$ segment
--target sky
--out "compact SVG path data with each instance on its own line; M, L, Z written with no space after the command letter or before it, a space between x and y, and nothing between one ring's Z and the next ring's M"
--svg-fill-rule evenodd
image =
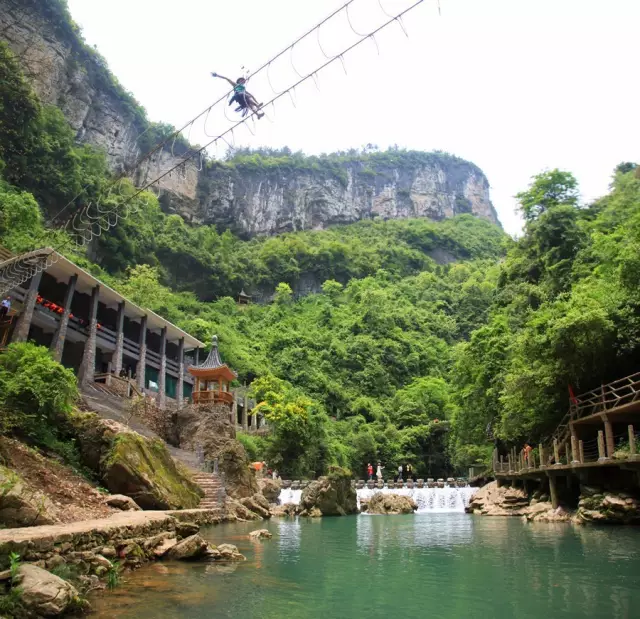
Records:
M640 142L637 26L640 22L639 0L439 0L426 0L402 18L408 37L396 22L344 55L344 67L338 60L318 73L316 82L309 80L265 108L268 117L233 131L232 146L285 146L311 154L356 148L372 142L382 149L395 144L409 149L446 151L476 163L489 178L492 199L506 232L520 235L522 226L514 194L525 189L535 173L558 167L576 175L585 203L607 193L614 166L623 161L640 161ZM245 71L254 71L347 1L343 0L67 0L73 18L81 27L86 41L102 52L114 74L147 110L150 119L181 127L229 90L223 81L210 76L212 71L235 79ZM361 39L348 26L366 35L416 0L354 0L347 16L344 10L320 28L320 36L311 35L250 80L248 90L265 104L326 61ZM194 143L204 144L238 121L232 109L220 104L183 132ZM209 153L222 157L227 146L220 140Z

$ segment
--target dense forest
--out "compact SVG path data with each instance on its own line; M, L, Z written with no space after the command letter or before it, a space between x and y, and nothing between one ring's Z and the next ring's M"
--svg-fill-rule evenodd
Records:
M569 384L578 392L638 369L640 356L640 179L635 164L621 164L614 172L610 194L590 205L580 204L575 178L568 172L553 170L540 174L517 196L526 222L523 237L514 242L497 227L466 214L443 222L416 220L359 223L323 231L291 233L271 238L245 241L212 226L190 226L177 216L164 214L154 195L145 193L133 199L130 217L85 250L79 251L57 215L103 193L110 179L102 153L78 144L60 111L40 104L7 47L0 46L0 243L15 252L51 244L136 302L157 312L204 341L217 332L224 356L250 388L274 431L266 438L241 437L252 457L264 457L286 475L314 475L337 463L362 474L367 462L380 460L390 468L409 461L420 475L437 476L489 459L494 442L536 441L550 432L567 410ZM234 299L241 288L274 290L269 303L238 306ZM294 295L297 284L307 278L318 283L316 294ZM119 193L134 193L134 186L124 183ZM254 154L239 153L242 166Z

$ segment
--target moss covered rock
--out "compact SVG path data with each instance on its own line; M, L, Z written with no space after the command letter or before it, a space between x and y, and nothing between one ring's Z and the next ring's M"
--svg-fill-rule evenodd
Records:
M159 440L150 440L136 433L125 433L116 436L108 453L102 463L103 478L108 489L113 493L124 494L134 499L138 505L144 509L185 509L198 507L202 492L187 474L171 456L163 442Z
M301 500L301 515L316 516L318 511L324 516L353 514L358 512L356 493L351 484L351 472L335 467L330 472L328 476L322 477L311 483L303 490Z
M76 420L79 443L84 463L99 475L110 492L130 496L142 509L186 509L198 507L203 492L191 478L188 471L172 458L164 443L158 439L147 438L114 421L101 419L95 415L81 415Z

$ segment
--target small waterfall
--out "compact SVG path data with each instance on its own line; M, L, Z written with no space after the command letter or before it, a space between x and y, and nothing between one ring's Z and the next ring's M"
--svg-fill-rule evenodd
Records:
M280 492L278 499L278 504L282 505L290 503L297 505L300 503L302 491L301 489L283 488Z
M357 489L358 509L361 499L370 499L375 493L394 494L411 497L418 506L417 513L438 512L442 513L451 512L464 512L477 489L469 486L462 487L446 486L445 487L423 488L395 488L371 489L367 488Z
M361 499L370 499L375 493L380 492L384 494L397 494L411 497L418 506L417 513L438 512L442 513L451 512L463 512L478 489L468 486L462 487L446 486L431 488L393 488L373 489L365 488L357 489L357 500L359 509ZM285 488L280 491L279 500L280 505L288 503L299 504L301 498L302 490L298 489Z

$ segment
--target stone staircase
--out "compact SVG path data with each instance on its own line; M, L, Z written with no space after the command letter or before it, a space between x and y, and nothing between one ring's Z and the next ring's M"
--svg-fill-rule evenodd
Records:
M226 493L221 479L219 475L214 473L209 473L198 471L193 471L193 480L201 487L205 494L200 503L199 509L215 509L222 506L226 497Z

